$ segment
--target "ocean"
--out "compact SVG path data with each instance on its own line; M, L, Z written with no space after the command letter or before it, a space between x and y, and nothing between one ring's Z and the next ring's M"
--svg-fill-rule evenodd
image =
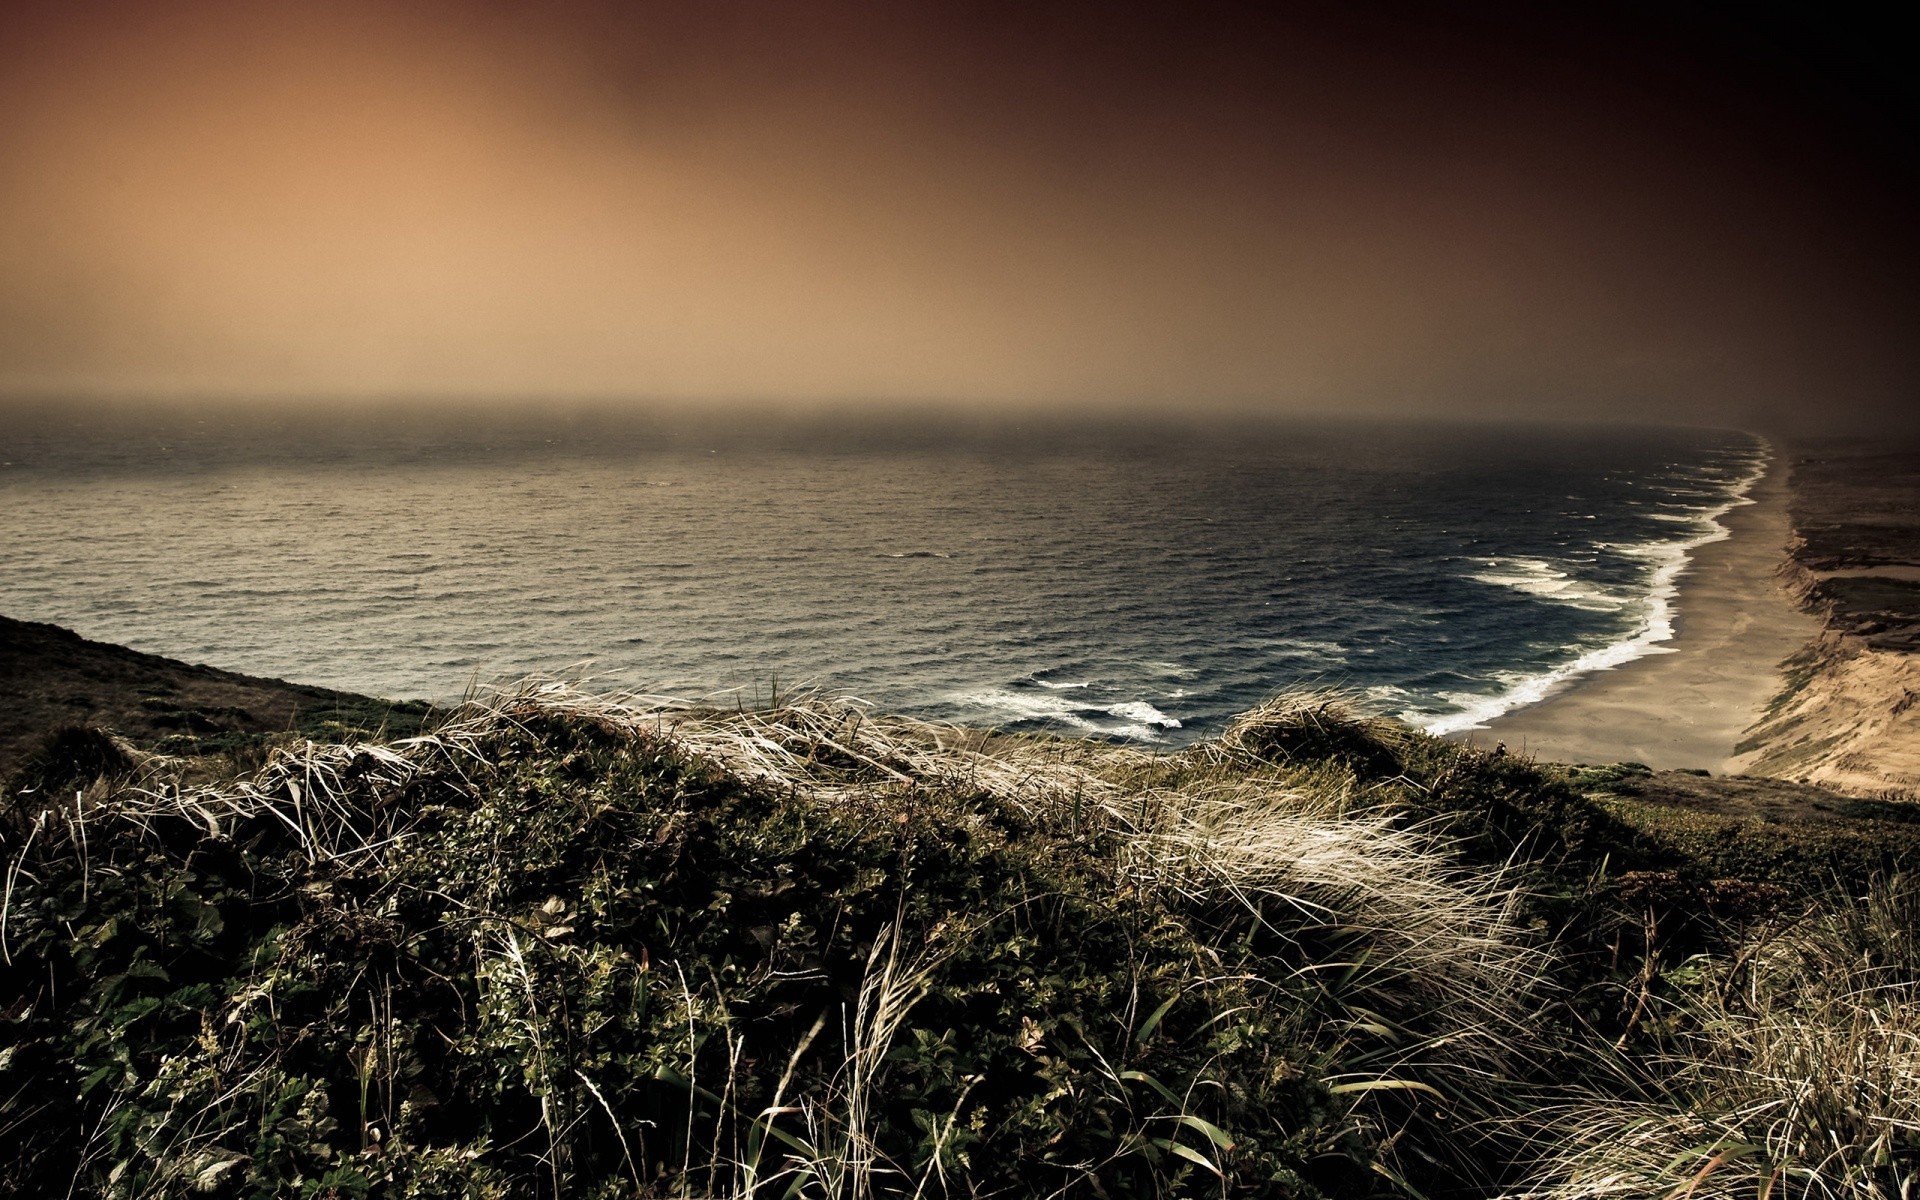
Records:
M1438 733L1464 730L1541 696L1559 680L1655 652L1670 634L1676 575L1765 467L1766 444L1734 431L1313 420L1199 427L1065 420L1047 426L873 419L687 423L580 411L511 415L347 409L270 419L230 411L13 413L0 423L0 612L189 661L391 697L455 700L472 688L534 674L587 678L594 687L753 704L809 686L851 694L889 711L945 720L1173 745L1218 732L1232 715L1285 688L1325 688Z

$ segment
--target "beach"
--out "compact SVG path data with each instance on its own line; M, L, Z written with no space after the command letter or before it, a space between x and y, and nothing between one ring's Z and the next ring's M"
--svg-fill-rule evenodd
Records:
M1797 779L1857 794L1912 799L1920 796L1920 447L1895 438L1812 440L1797 448L1792 477L1792 505L1797 534L1786 578L1795 595L1824 619L1824 633L1791 660L1791 686L1770 704L1766 719L1748 733L1742 766L1750 773Z
M1658 769L1703 768L1718 772L1735 768L1735 746L1780 687L1779 663L1821 633L1821 619L1799 609L1778 578L1791 534L1786 462L1777 458L1747 494L1752 503L1737 506L1719 518L1730 536L1698 547L1678 581L1673 638L1643 658L1577 678L1542 701L1457 736L1479 746L1503 743L1511 750L1545 760L1598 763L1633 760Z

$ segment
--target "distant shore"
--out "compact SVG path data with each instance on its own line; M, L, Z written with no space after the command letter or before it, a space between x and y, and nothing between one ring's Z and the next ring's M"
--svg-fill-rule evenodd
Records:
M1796 536L1787 579L1797 599L1823 619L1823 633L1789 660L1786 686L1770 703L1766 719L1748 732L1742 766L1749 772L1810 782L1860 795L1920 799L1920 444L1896 439L1854 437L1804 442L1797 450L1792 472L1792 507Z
M1457 736L1481 747L1504 742L1511 750L1547 760L1598 763L1633 760L1655 768L1738 769L1736 746L1781 686L1780 662L1820 634L1821 619L1800 609L1779 579L1792 533L1786 459L1777 457L1747 495L1750 501L1719 517L1730 536L1697 549L1678 581L1673 638L1647 657L1572 680L1537 704L1504 715L1487 726Z

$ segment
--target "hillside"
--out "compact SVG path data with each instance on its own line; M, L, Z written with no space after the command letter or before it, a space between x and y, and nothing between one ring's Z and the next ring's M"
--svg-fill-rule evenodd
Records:
M139 747L179 754L235 750L277 733L296 731L320 737L339 737L350 731L416 732L428 709L419 703L396 704L323 688L249 676L135 651L122 646L88 640L60 626L0 618L0 734L0 779L10 774L49 733L64 727L105 727Z
M1220 739L1166 755L1098 742L1005 736L883 717L842 701L805 697L768 711L670 709L537 683L470 705L403 740L286 741L256 766L215 770L121 746L81 762L40 761L73 789L10 791L0 830L9 883L0 925L0 1124L14 1149L0 1165L0 1195L925 1197L935 1195L1405 1197L1752 1196L1790 1179L1795 1193L1892 1198L1920 1182L1920 891L1889 871L1920 848L1920 827L1814 790L1615 768L1568 770L1450 744L1312 697L1287 697L1243 717Z

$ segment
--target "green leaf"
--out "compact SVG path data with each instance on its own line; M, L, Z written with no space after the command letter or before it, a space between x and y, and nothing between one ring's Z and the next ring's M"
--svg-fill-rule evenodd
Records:
M123 1073L123 1067L117 1063L111 1063L95 1069L87 1075L81 1084L80 1091L83 1096L90 1093L101 1083L109 1078L117 1076Z
M1145 1083L1169 1102L1178 1107L1185 1107L1179 1097L1154 1078L1141 1071L1135 1070L1120 1071L1118 1078L1127 1081L1135 1081Z
M1180 992L1175 992L1152 1012L1143 1023L1135 1038L1137 1044L1144 1045L1180 996Z
M1154 1144L1182 1158L1197 1164L1224 1181L1225 1177L1221 1168L1201 1153L1182 1144L1165 1139L1153 1139Z
M127 978L141 978L152 979L164 982L171 982L171 977L162 965L143 958L137 958L127 965L124 974Z
M1175 1119L1199 1132L1222 1150L1231 1150L1234 1144L1233 1139L1221 1128L1195 1115L1182 1113Z
M1444 1093L1430 1085L1419 1081L1395 1079L1374 1079L1336 1085L1329 1088L1329 1092L1334 1095L1387 1090L1414 1090L1426 1092L1443 1100L1447 1098Z

